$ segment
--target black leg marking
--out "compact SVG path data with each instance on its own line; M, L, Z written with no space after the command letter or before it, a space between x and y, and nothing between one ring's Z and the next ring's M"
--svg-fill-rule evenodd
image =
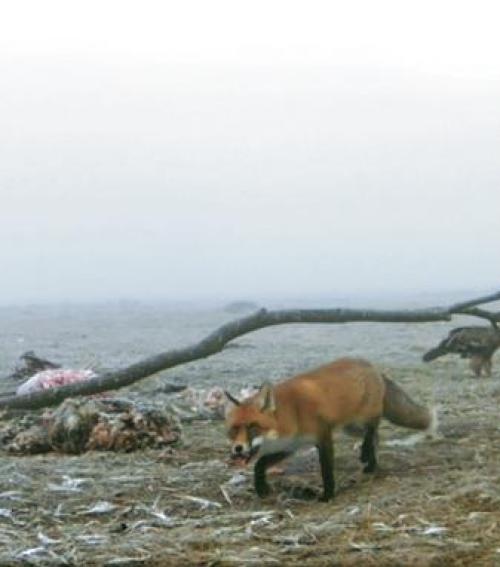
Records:
M376 426L370 425L366 425L365 433L361 449L361 462L366 465L363 470L363 472L368 473L374 472L377 465L376 452L377 430Z
M331 431L327 434L317 446L318 450L324 491L320 500L326 502L330 500L334 495L335 487L335 483L333 467L334 451L331 435Z
M266 455L259 458L256 463L254 469L254 483L255 489L259 497L263 498L269 494L270 490L269 486L266 480L266 469L276 464L291 454L285 451L280 452Z

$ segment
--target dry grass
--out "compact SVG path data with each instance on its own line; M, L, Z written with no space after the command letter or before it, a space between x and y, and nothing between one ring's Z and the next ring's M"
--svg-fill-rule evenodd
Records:
M469 377L455 359L420 369L392 369L391 375L417 398L440 403L441 438L407 446L393 446L386 441L407 437L407 432L384 424L379 455L380 469L374 477L362 478L353 439L341 436L336 445L337 496L331 504L320 504L313 499L321 489L316 455L308 451L288 462L286 474L272 477L273 495L262 502L253 493L251 471L240 472L227 466L227 443L220 422L194 422L184 425L184 444L174 449L138 451L134 453L92 452L78 456L56 455L21 457L0 455L0 565L9 565L309 565L500 565L500 427L497 420L500 395L496 378L479 380Z

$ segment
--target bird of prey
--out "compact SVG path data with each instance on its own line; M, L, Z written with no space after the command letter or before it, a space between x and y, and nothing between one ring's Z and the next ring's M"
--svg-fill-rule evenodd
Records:
M467 326L456 328L451 330L446 338L436 347L430 350L423 355L423 361L428 362L447 354L458 354L463 358L470 358L470 367L476 376L481 376L483 369L486 376L491 376L492 360L493 353L500 347L500 330L497 330L491 326Z

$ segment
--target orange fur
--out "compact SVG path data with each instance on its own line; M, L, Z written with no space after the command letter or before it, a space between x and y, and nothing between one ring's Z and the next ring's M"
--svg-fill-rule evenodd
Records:
M366 433L361 460L368 465L364 469L370 473L376 464L375 451L377 429L380 418L385 417L397 424L417 429L425 429L431 426L432 416L428 409L415 403L395 384L383 375L370 363L362 359L343 358L311 371L303 373L272 386L266 383L258 393L240 402L229 396L233 400L226 414L226 423L232 443L233 458L250 457L257 453L256 473L258 468L260 479L256 479L256 491L266 493L265 470L291 453L304 443L316 444L320 452L326 499L333 490L333 479L328 471L333 457L331 435L332 429L352 424L361 425Z

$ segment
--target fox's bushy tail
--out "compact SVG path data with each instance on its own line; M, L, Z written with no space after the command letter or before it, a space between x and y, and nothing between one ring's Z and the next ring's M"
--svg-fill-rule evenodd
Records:
M436 411L428 408L415 402L396 384L384 375L385 385L386 389L383 404L383 413L384 417L396 425L419 430L427 430L432 434L436 427Z

